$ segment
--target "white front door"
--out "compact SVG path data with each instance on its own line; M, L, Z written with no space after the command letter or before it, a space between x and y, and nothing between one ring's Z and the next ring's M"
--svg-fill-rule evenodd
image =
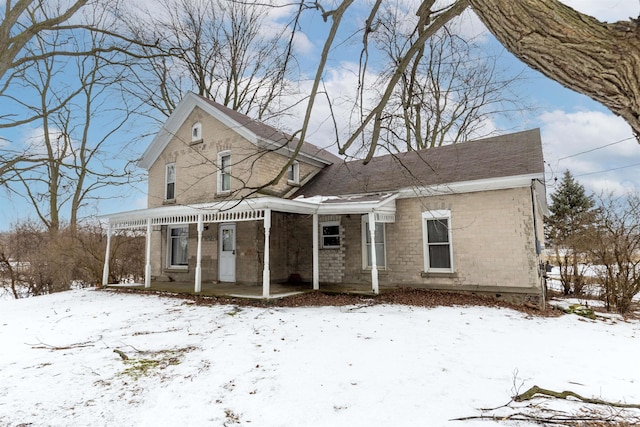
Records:
M234 224L221 224L219 230L219 281L224 282L236 282L236 277L236 225Z

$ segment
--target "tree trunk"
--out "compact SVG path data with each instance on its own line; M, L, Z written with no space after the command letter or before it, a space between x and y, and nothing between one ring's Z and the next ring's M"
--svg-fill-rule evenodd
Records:
M528 65L568 88L585 95L602 104L627 121L638 139L640 132L640 21L635 19L613 23L603 23L587 15L580 13L556 0L468 0L479 17L505 48Z

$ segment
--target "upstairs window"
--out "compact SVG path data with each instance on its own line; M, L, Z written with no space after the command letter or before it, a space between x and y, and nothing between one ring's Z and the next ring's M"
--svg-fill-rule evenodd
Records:
M299 164L296 160L289 166L287 174L288 181L289 182L287 183L296 185L299 184L300 180L299 168Z
M423 225L424 257L424 266L426 272L453 272L453 255L452 244L451 221L451 214L449 210L440 210L436 211L422 212Z
M165 200L174 200L175 198L176 171L175 167L175 163L171 163L166 165L165 181L166 182L165 189Z
M201 140L202 138L202 126L200 122L196 122L192 127L191 141L193 142L197 142Z
M339 222L335 221L329 221L327 222L321 222L321 228L322 248L327 249L340 249L340 227Z
M217 191L219 193L225 193L231 191L231 155L229 151L218 153L218 168Z

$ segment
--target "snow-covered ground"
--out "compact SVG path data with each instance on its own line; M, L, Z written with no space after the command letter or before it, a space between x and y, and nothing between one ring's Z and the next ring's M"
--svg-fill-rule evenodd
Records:
M505 422L481 421L449 421L454 418L481 414L480 408L496 407L508 402L516 390L522 392L534 385L559 391L569 389L585 396L615 401L640 402L640 322L614 319L592 321L571 314L555 318L532 317L512 310L483 307L455 307L425 308L396 305L284 308L254 308L225 305L200 306L178 299L84 289L28 299L0 301L0 426L23 424L37 426L346 426L505 426ZM564 401L540 401L542 406L577 412L579 404ZM507 413L527 410L527 404L513 405L490 413ZM124 361L114 350L121 350L130 360Z

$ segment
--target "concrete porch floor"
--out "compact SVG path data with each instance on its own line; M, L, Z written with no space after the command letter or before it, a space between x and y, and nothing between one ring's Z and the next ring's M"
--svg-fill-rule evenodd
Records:
M235 283L202 283L200 293L194 292L194 282L162 282L152 281L150 288L145 288L143 284L138 283L122 284L110 284L105 287L110 288L117 288L134 289L142 291L161 292L209 296L239 297L244 298L259 299L263 298L262 291L263 293L262 285ZM312 292L313 288L311 283L301 283L297 284L287 283L272 283L270 287L270 294L269 298L280 298L296 294L307 292ZM366 294L373 295L371 284L321 284L319 291L330 293L343 293ZM380 286L380 292L387 290L396 289L396 287Z

